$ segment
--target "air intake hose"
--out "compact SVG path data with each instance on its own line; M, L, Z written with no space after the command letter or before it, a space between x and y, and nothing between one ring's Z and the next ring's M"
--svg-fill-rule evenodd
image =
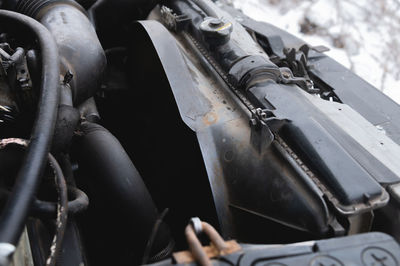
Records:
M70 71L73 75L69 85L71 88L74 105L78 105L93 96L100 83L101 76L106 66L106 57L93 26L89 20L84 9L79 4L71 0L7 0L5 6L18 12L32 17L41 22L52 34L57 44L60 55L60 72L62 75Z

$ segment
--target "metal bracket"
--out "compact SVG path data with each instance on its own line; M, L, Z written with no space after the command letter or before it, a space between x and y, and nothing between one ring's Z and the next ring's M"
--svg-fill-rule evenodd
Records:
M173 12L173 10L165 6L162 6L160 10L163 24L170 30L172 30L176 32L178 32L184 29L190 19L186 14L178 15Z
M267 126L273 132L278 132L280 129L288 120L286 119L277 118L273 112L273 110L257 108L254 113L253 111L252 113L252 117L250 120L250 126L256 130L260 130L263 126Z
M314 84L312 80L308 78L304 77L295 77L292 72L288 67L282 67L280 68L281 72L280 81L285 84L295 84L297 85L309 93L314 94L316 94L320 92L320 91L321 90L314 88Z
M252 118L250 119L249 123L252 129L251 132L251 142L258 152L262 152L264 150L269 147L274 140L275 136L273 132L278 132L283 125L289 120L283 119L278 118L274 115L273 110L257 108L252 114Z

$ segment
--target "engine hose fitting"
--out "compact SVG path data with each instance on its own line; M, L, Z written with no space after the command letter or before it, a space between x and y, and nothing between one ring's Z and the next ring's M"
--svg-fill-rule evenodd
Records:
M106 57L95 30L87 16L86 12L83 7L76 2L71 0L26 0L12 1L10 0L8 6L18 12L34 18L42 23L52 34L57 44L60 55L60 73L64 73L71 72L72 79L69 83L71 89L74 106L82 103L87 99L93 96L100 86L100 80L106 66Z

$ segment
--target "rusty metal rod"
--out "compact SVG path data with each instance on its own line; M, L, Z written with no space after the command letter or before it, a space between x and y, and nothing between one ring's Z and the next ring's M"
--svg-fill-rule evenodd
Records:
M208 257L202 246L200 241L198 239L193 227L189 224L185 229L185 234L188 244L190 250L193 256L198 263L203 266L210 266L212 265L211 261ZM219 252L219 254L223 254L228 247L223 239L215 229L209 224L205 222L201 222L203 232L208 236L212 244L216 247Z
M202 222L202 225L204 233L208 236L210 240L216 247L219 251L220 253L226 250L228 246L227 245L224 240L216 230L209 224L205 222Z
M185 234L188 244L190 250L193 256L198 263L202 266L212 266L212 264L210 260L204 250L193 229L191 225L187 225L185 229Z

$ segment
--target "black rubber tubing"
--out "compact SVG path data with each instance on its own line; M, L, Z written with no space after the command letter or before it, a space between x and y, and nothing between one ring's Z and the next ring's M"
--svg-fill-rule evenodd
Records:
M210 17L219 18L218 14L208 5L208 3L203 0L190 0L194 3L201 9L206 13L206 15Z
M81 123L81 130L83 134L79 143L80 150L79 151L78 161L82 167L87 167L96 179L92 180L105 194L101 193L103 198L107 198L118 204L118 208L125 210L127 219L132 219L132 228L135 233L135 237L134 241L144 249L153 229L153 227L159 217L158 212L149 192L140 175L122 146L116 138L106 129L100 125L88 122ZM151 256L168 246L171 239L169 228L163 223L157 233L156 240L152 248Z
M101 184L105 187L109 195L113 195L114 200L126 208L127 211L136 213L135 217L140 217L140 221L143 221L143 227L139 227L139 232L150 234L152 227L158 216L158 211L140 175L122 146L116 138L106 129L100 125L88 122L84 122L81 126L83 134L80 141L80 151L78 157L78 161L82 165L89 168L91 172L96 178L96 183Z
M14 187L8 200L1 214L0 223L0 243L9 243L15 245L17 244L24 227L35 194L40 183L43 172L46 165L48 154L52 140L57 114L57 110L59 99L59 57L57 47L52 35L45 27L35 20L24 15L10 11L0 10L0 24L5 28L18 26L28 30L34 34L40 47L42 64L41 87L38 109L34 125L31 134L30 143L26 151L22 165L17 175Z
M68 214L74 215L82 212L86 210L89 204L89 200L87 196L84 192L77 188L73 187L68 187L68 193L73 199L68 202ZM43 213L55 216L54 215L57 213L57 202L51 202L43 201L36 199L33 206L32 211L34 213L39 213L37 214Z
M70 199L68 202L68 214L73 215L78 214L84 211L88 208L89 202L88 196L81 190L75 187L70 186L67 188L68 194L68 198ZM37 217L52 217L56 216L57 212L57 202L42 201L38 199L34 199L32 204L31 211L31 215ZM0 199L2 200L7 199L10 193L6 190L0 188Z

